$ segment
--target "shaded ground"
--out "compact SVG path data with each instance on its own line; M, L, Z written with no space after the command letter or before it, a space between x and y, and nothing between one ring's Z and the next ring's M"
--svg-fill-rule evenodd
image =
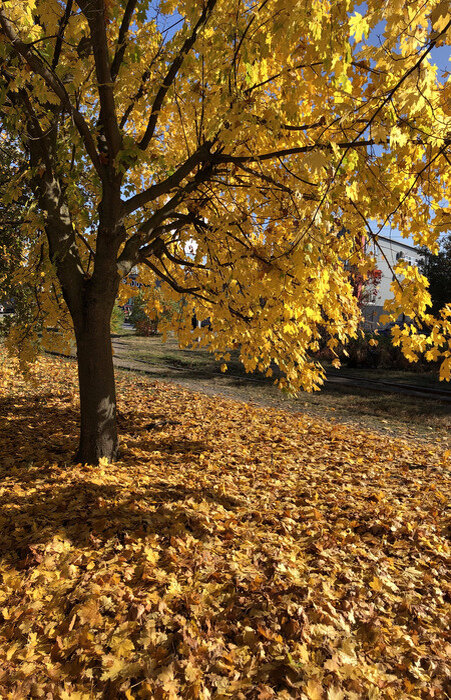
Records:
M344 423L396 436L418 439L438 439L447 443L451 442L451 404L436 398L429 399L422 396L375 391L365 387L360 388L328 382L320 392L310 394L302 392L297 399L289 397L262 376L246 374L235 356L229 364L229 370L225 375L219 371L220 364L205 350L181 350L172 337L165 344L160 337L144 338L127 335L114 338L115 358L118 365L127 364L132 370L145 371L148 376L164 381L175 382L181 386L210 395L220 395L238 400L331 419ZM366 371L344 368L342 374L359 379L383 379L416 387L449 388L432 373L423 373L377 370ZM330 377L341 376L332 369Z

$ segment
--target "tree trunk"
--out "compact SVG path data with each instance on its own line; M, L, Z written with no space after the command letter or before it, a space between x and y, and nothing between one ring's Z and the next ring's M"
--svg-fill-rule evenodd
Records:
M101 308L86 314L80 328L75 328L77 347L81 418L79 448L75 458L77 462L92 464L97 464L100 458L107 458L110 462L114 461L117 455L118 438L117 433L115 384L110 331L110 319L111 309Z

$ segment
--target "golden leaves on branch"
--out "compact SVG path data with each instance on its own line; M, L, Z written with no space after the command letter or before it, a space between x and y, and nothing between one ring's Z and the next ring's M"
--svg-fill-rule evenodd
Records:
M6 66L11 90L25 89L43 134L52 133L55 103L59 103L61 83L75 111L62 109L53 170L60 174L84 279L93 270L102 186L95 168L114 167L114 178L122 177L121 196L130 204L140 192L156 194L122 220L126 238L142 231L176 193L180 200L165 216L161 237L166 247L146 247L145 234L140 247L165 263L152 274L139 270L151 298L156 278L170 280L161 289L185 303L174 289L197 289L198 297L186 310L212 322L212 332L206 341L216 352L240 342L244 365L269 370L274 363L284 370L289 389L316 388L321 382L321 368L309 361L321 332L342 344L355 335L359 318L346 266L363 257L361 274L372 256L354 243L389 224L416 244L433 248L449 224L450 169L445 154L450 131L449 83L434 64L433 46L448 43L449 7L443 0L429 0L414 12L408 3L390 4L372 0L358 10L350 3L289 3L283 0L233 8L226 2L208 3L168 0L155 4L155 13L146 12L147 2L138 2L126 32L128 3L111 0L102 4L106 12L102 55L121 56L108 105L100 110L98 97L107 84L98 84L93 37L86 16L74 5L64 20L65 5L55 0L5 3L5 12L20 40L30 48ZM41 310L38 321L54 329L65 307L53 270L47 267L44 283L36 264L37 232L44 230L44 212L29 214L21 234L24 246L19 279L33 283ZM120 122L120 148L111 163L103 151L96 157L102 119L110 124ZM23 137L24 112L10 103L1 106L13 139ZM33 172L25 170L6 184L5 201L12 199L32 182ZM407 315L415 306L407 284L392 303ZM61 33L54 81L46 81L32 65L51 65ZM190 318L181 324L175 314L172 325L184 343ZM146 149L140 147L151 117L155 132ZM441 348L429 350L445 363L442 376L448 376L448 360ZM424 285L415 283L420 309L427 298ZM13 53L19 44L8 33L7 49ZM204 24L201 19L208 5L212 10ZM40 162L36 171L42 176L47 166ZM124 300L128 291L125 284L118 295Z

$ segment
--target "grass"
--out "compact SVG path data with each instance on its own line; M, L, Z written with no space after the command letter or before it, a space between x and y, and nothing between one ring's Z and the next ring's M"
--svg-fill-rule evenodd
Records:
M399 370L380 368L369 369L365 368L356 368L344 366L338 370L326 365L327 371L330 376L344 376L345 375L353 378L374 381L379 381L403 384L407 384L413 387L421 387L439 389L447 389L446 385L439 381L437 371L427 371L416 369L413 365L411 370Z
M449 443L451 431L451 405L443 401L416 396L376 391L332 383L327 383L320 392L310 394L302 392L297 399L287 396L261 375L246 375L234 352L227 374L220 373L220 364L206 350L190 349L180 349L175 338L171 336L165 343L160 336L147 338L125 335L115 339L117 357L147 363L147 372L161 379L169 379L185 386L211 394L218 393L240 400L320 417L328 416L339 422L351 424L384 433L416 439L439 439ZM398 383L446 389L447 385L440 383L433 372L414 372L376 369L366 370L343 367L341 371L332 370L329 375L388 381Z
M261 406L267 406L319 418L326 417L336 422L411 440L437 440L446 445L451 445L451 403L432 398L377 391L329 382L318 392L311 394L302 392L297 399L283 393L260 374L247 375L238 360L237 353L233 353L228 372L224 374L220 372L220 365L208 351L201 349L180 349L175 338L170 336L165 343L161 336L145 338L135 336L133 330L126 327L120 335L113 336L116 358L131 364L135 370L144 370L148 376L161 380L174 382L187 388L210 395L218 395ZM374 379L418 386L425 386L449 389L448 385L438 381L434 372L401 371L376 369L368 370L343 367L341 371L328 368L331 377L343 375L360 379Z
M203 349L181 349L175 337L171 335L164 343L162 336L140 337L131 334L116 336L116 344L121 346L130 358L154 364L162 364L167 366L194 369L206 373L220 371L220 365L208 351ZM245 373L238 359L238 355L235 350L232 354L232 360L228 363L230 370L244 375Z
M141 337L137 336L128 328L123 334L115 336L116 342L126 349L130 358L151 363L164 364L170 367L185 367L206 372L219 372L220 365L207 350L194 348L184 349L180 348L175 337L170 337L164 342L161 336ZM334 368L329 363L325 363L328 374L335 376L343 375L363 379L408 384L415 386L438 388L444 389L444 385L438 380L438 372L433 370L429 371L419 370L413 365L411 370L396 370L381 368L372 369L348 367L344 365L338 370ZM231 351L232 359L228 364L230 372L245 375L244 369L239 361L237 351Z

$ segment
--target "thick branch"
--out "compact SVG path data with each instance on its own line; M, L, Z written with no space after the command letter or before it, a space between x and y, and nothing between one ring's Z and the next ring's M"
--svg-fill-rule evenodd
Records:
M172 215L184 199L186 195L197 189L201 183L209 179L212 174L212 167L208 164L198 172L191 181L190 181L182 188L164 205L155 212L152 217L145 222L140 226L140 230L141 234L147 235L163 222L167 218Z
M177 169L174 173L164 180L151 186L151 187L127 200L124 205L124 212L128 215L140 207L154 200L160 196L168 193L174 188L178 186L193 170L197 166L208 159L210 155L209 149L213 142L209 142L204 144Z
M201 183L209 179L212 173L212 166L208 164L200 169L196 175L167 202L161 207L146 221L141 224L138 232L133 235L126 243L117 261L118 270L121 277L125 276L138 259L139 249L159 235L159 228L164 220L175 214L177 208L183 201L186 195L197 189Z
M46 212L45 230L49 245L50 261L55 264L66 302L73 316L80 316L82 312L83 269L75 239L75 233L63 187L50 162L48 162L43 175L37 175L33 180L32 184L38 198L40 208ZM36 118L30 117L28 123L30 135L29 143L31 166L38 169L42 162L42 151L50 153L52 149L49 143L49 136L43 133Z
M113 87L113 80L110 67L110 61L104 14L104 4L102 0L78 0L78 4L86 17L90 28L96 71L97 83L100 102L100 113L99 120L104 130L111 163L121 148L122 140L118 125Z
M124 13L118 36L117 48L111 66L111 78L114 83L118 75L120 67L122 63L127 44L126 43L128 33L130 25L138 0L128 0Z
M172 85L187 55L193 46L197 38L199 31L208 20L216 4L217 0L208 0L200 17L193 29L190 36L186 39L179 52L170 67L157 94L153 103L147 127L139 146L143 151L147 148L154 134L160 110L168 91Z

